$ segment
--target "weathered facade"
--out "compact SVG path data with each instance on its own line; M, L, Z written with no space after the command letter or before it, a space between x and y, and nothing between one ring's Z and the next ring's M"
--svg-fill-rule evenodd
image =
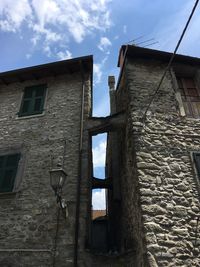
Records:
M85 57L3 73L0 74L0 220L0 266L5 267L59 267L69 266L80 267L159 267L166 266L195 267L200 266L200 209L199 205L200 183L199 177L200 173L200 59L177 55L158 92L149 106L152 97L171 56L169 53L131 46L122 46L119 58L120 76L115 90L114 77L109 77L109 84L111 104L111 115L105 118L92 118L92 56ZM93 176L92 157L92 136L104 132L108 133L106 172L106 178L101 180ZM61 194L66 204L66 209L62 209L57 203L50 182L50 170L58 168L63 168L68 175ZM107 210L103 212L100 218L92 218L91 209L91 196L93 188L105 188L107 193Z
M0 167L1 171L0 216L0 266L4 267L53 266L74 266L74 259L77 253L76 238L78 220L76 215L78 211L77 204L80 200L78 193L81 173L81 145L83 141L83 122L91 116L92 56L80 58L18 70L0 74ZM50 170L55 168L62 165L68 176L64 186L62 196L67 204L67 218L64 217L58 205L50 184ZM4 178L9 178L8 171L8 162L15 159L13 155L20 155L16 176L10 190L5 189L6 183ZM43 92L38 91L38 87L45 87L43 107L40 100ZM39 114L30 114L35 112Z
M127 250L135 250L136 256L132 258L132 266L149 266L153 267L170 266L200 266L200 218L199 195L200 187L198 153L200 149L200 126L199 119L200 87L200 59L177 55L160 88L148 109L146 110L154 94L171 56L170 53L130 46L123 46L120 51L119 64L121 71L113 103L116 101L116 112L126 112L125 128L118 130L118 148L120 152L120 160L121 164L119 168L120 174L121 200L121 247ZM180 86L180 79L185 81Z

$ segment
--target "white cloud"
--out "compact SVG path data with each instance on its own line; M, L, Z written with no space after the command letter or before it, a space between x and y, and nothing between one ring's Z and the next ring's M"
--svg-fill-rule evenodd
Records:
M52 52L50 46L48 45L44 45L43 50L48 57L51 57L52 56Z
M58 6L57 1L51 0L32 0L32 6L35 12L34 11L36 19L37 17L37 23L41 26L39 27L44 28L47 23L51 23L52 24L56 23L57 19L57 18L60 14L60 9Z
M29 54L26 54L26 58L29 59L31 58L31 54L27 53Z
M103 37L100 39L100 44L99 42L98 47L101 51L105 51L112 45L110 41L107 37Z
M39 35L35 35L32 39L31 37L31 41L34 46L36 45L41 38Z
M68 50L64 51L63 53L63 51L59 51L57 54L58 59L63 60L72 58L72 53Z
M10 25L12 24L5 20L0 20L0 29L4 31L13 32L15 32L15 27L14 29L12 25Z
M50 29L46 29L41 26L37 24L33 25L32 26L33 31L37 33L37 36L36 34L35 39L39 40L40 39L40 35L44 35L45 37L45 41L50 43L55 42L56 42L62 39L62 38L61 34L59 34L55 32L54 32Z
M127 32L127 25L123 25L123 33L126 34Z
M110 14L108 5L111 0L102 0L98 1L88 0L14 0L1 0L0 5L0 28L4 31L14 31L19 30L23 22L27 21L27 26L37 35L42 35L45 39L45 41L52 42L69 39L65 36L72 36L77 43L81 43L86 36L97 30L103 32L111 26ZM39 40L38 36L34 36L32 40Z
M97 167L104 167L105 165L106 149L106 141L101 141L97 146L92 149L93 153L93 164L94 168Z
M110 109L109 96L105 94L104 97L101 98L101 101L97 101L99 102L94 106L93 112L93 116L98 116L96 117L105 116L109 115L110 111Z
M6 31L12 31L14 32L21 26L23 22L29 18L29 20L32 16L32 11L28 0L15 0L17 1L9 0L1 0L0 5L0 26L1 30Z
M102 65L100 64L95 63L93 64L94 76L94 82L95 84L100 82L102 77Z
M103 70L102 70L105 64L108 59L108 56L109 52L107 52L105 57L102 59L101 63L95 63L93 64L94 80L94 85L95 85L101 82L102 77L103 73Z
M106 208L105 193L105 189L101 189L100 191L93 191L92 198L92 202L93 210L104 210Z

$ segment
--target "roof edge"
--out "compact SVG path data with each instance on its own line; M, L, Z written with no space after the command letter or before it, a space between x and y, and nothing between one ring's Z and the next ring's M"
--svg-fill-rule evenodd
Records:
M79 71L80 67L80 65L84 65L87 70L92 72L93 68L93 58L92 54L87 56L79 57L66 60L57 61L39 65L32 66L19 69L12 70L0 73L0 83L7 84L13 83L14 82L21 81L30 80L32 74L32 79L41 79L41 78L53 75L59 75L67 72L67 70L70 72L74 72Z
M162 61L169 61L173 53L160 50L145 48L133 45L122 45L120 52L121 53L123 52L125 57L131 57L136 58L141 57L158 59ZM173 62L183 62L187 63L200 64L200 58L187 55L180 54L176 54L174 59ZM118 62L118 67L119 65L120 55L119 53ZM126 54L125 52L126 50Z

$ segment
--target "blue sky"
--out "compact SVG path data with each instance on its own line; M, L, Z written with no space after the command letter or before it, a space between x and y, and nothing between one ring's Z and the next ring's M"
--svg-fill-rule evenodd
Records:
M152 38L155 40L141 44L143 46L155 41L159 42L149 47L172 52L182 31L195 2L194 0L156 0L152 1L146 0L129 0L125 1L115 0L21 0L0 0L0 42L1 46L0 53L0 72L69 58L83 56L91 54L94 56L94 108L93 112L94 116L104 116L109 114L109 103L107 81L108 74L118 76L117 62L120 46L136 39L136 44ZM193 18L181 45L178 53L200 57L200 51L199 47L200 33L199 27L200 23L200 7L198 7ZM94 138L94 157L96 171L99 176L103 177L103 163L105 147L105 135ZM96 207L101 208L102 199L98 194Z

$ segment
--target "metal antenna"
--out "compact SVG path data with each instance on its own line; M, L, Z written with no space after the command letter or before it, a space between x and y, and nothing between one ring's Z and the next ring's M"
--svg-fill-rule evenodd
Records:
M140 36L126 43L128 44L133 43L137 40L141 39L145 36L144 35Z
M152 41L155 39L153 38L149 39L138 43L135 45L139 45L147 42Z
M144 48L158 43L160 42L156 41L147 45L143 46Z

